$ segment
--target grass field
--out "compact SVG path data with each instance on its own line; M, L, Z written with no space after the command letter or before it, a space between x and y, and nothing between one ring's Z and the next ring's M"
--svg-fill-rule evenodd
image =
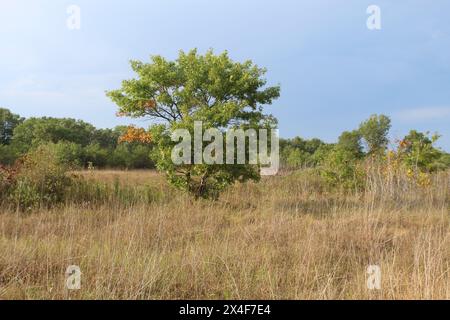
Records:
M261 183L237 185L228 191L216 202L194 201L167 186L162 176L150 171L97 171L80 173L87 179L111 185L116 194L107 201L71 203L47 210L43 209L25 213L9 208L0 209L0 299L182 299L422 299L450 299L450 172L435 176L430 187L393 192L368 191L345 196L324 190L316 180L305 172L296 173L264 179ZM68 291L65 286L65 270L70 265L78 265L82 270L81 290ZM368 265L380 265L382 274L381 290L369 290L366 286ZM145 201L122 201L136 188L144 188L153 195ZM122 197L116 197L125 187L128 192Z

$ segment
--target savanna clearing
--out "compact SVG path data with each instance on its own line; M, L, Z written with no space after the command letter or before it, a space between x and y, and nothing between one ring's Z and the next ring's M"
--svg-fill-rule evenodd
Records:
M37 209L23 213L12 206L2 207L0 214L0 299L9 299L301 299L450 299L450 171L434 174L429 186L403 188L399 185L378 185L374 176L367 191L348 194L327 191L307 169L264 179L259 183L237 184L225 192L218 201L196 200L166 185L164 177L153 171L88 171L78 173L97 184L92 196L84 202L70 202L48 209ZM81 290L66 290L66 270L69 265L78 265L82 270ZM381 290L369 290L366 286L368 265L380 265L382 274Z

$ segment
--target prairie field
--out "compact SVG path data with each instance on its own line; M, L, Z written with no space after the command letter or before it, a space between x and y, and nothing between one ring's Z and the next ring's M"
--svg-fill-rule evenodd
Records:
M315 177L305 170L263 179L260 183L237 184L222 195L218 201L195 200L167 186L163 177L152 171L96 171L79 173L85 180L98 183L97 194L83 202L68 202L53 208L22 212L11 206L3 206L0 213L0 299L450 299L450 171L435 174L428 187L401 187L401 180L396 186L376 185L376 179L372 180L373 185L364 192L343 193L326 191ZM80 290L67 290L65 271L70 264L79 266L82 273ZM378 265L381 269L381 287L378 291L367 288L368 265Z

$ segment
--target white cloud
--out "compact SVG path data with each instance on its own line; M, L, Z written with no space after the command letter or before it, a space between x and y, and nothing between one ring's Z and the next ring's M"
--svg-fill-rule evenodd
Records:
M443 107L429 107L409 109L403 110L395 114L395 118L401 121L408 122L415 122L431 120L437 120L450 117L450 106L445 106Z

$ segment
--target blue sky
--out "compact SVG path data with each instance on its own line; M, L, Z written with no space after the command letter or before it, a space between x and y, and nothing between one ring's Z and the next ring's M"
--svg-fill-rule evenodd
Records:
M399 138L412 128L424 131L438 132L443 135L439 145L450 151L450 2L446 0L421 1L341 0L271 0L130 0L126 1L112 0L0 0L0 105L24 116L51 116L80 118L103 128L133 122L146 127L147 122L115 118L116 107L105 97L105 90L118 88L122 79L133 77L127 62L131 59L148 60L149 54L159 54L174 59L180 49L198 48L202 53L211 47L217 52L228 50L232 58L238 60L250 59L268 70L267 78L270 84L281 84L282 97L267 109L279 119L281 136L288 137L299 135L307 138L318 137L330 142L336 140L340 132L357 127L362 120L375 113L387 113L393 120L392 138ZM382 29L374 31L366 29L367 7L373 3L381 8ZM81 7L81 30L70 30L66 27L67 7L72 4Z

